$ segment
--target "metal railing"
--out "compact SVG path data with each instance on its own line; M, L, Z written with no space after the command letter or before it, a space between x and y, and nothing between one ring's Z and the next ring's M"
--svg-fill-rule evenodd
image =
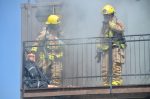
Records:
M103 82L102 77L103 79L104 75L102 75L102 67L101 62L98 63L95 57L96 57L97 53L97 45L100 45L105 43L110 44L109 53L109 59L108 64L109 64L108 68L109 74L107 75L110 79L110 87L113 85L111 84L113 75L112 72L112 62L113 64L112 55L112 44L111 40L106 42L105 38L101 37L90 37L92 38L87 38L67 39L60 39L59 41L64 42L60 44L47 44L46 46L53 47L58 47L58 46L62 48L63 55L60 61L62 62L61 79L61 83L60 87L90 87L103 86ZM143 35L128 35L124 36L126 40L126 44L127 46L125 49L125 61L123 65L122 63L122 71L121 75L123 79L123 85L137 85L150 84L150 34L145 34ZM23 44L23 57L22 76L23 80L22 82L24 86L24 76L25 78L24 71L24 67L26 63L27 55L27 51L31 49L33 47L44 48L45 46L45 45L41 44L37 46L33 46L33 43L37 42L41 42L39 41L25 41ZM51 80L49 76L49 75L44 74L49 78L47 79ZM49 40L45 42L49 42L53 40ZM37 62L37 67L38 65L38 61L34 61ZM41 52L40 51L36 53L36 54ZM36 60L38 56L36 56ZM35 79L31 79L29 80L33 80ZM103 57L102 55L101 60Z

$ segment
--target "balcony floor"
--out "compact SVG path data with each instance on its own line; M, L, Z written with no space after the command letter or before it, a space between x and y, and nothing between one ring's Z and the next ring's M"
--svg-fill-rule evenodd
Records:
M40 89L30 89L24 90L24 92L23 97L27 99L29 99L39 97L44 97L42 98L46 97L59 96L78 96L76 97L81 96L89 96L89 97L94 95L95 96L95 99L97 99L96 97L100 97L98 99L101 97L102 98L108 98L106 99L110 98L112 99L112 95L114 98L114 96L120 98L118 99L123 99L120 97L133 98L142 98L147 96L150 95L150 85L132 85L128 86L113 86L112 89L109 87L100 86L98 87L62 87L56 88ZM72 97L71 99L73 99Z

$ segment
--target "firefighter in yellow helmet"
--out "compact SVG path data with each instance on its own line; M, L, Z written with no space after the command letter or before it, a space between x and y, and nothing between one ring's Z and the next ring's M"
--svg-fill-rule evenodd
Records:
M61 83L61 79L62 63L61 59L63 56L62 46L58 46L61 44L63 44L63 42L59 40L60 36L61 38L60 31L61 33L59 23L60 23L60 19L58 15L49 15L45 23L46 26L45 26L40 34L37 38L36 40L37 42L32 45L34 46L38 46L36 47L32 47L31 50L33 53L37 53L38 58L37 58L36 62L37 62L39 66L48 77L49 75L49 79L51 79L51 84L54 85L59 86ZM38 47L39 46L43 46L42 47Z
M103 25L102 26L101 33L105 38L104 37L104 42L108 42L110 38L111 40L112 38L112 63L113 61L112 68L112 85L122 85L123 81L121 76L122 66L123 62L124 64L124 50L126 46L125 42L125 38L123 37L124 33L124 25L119 21L118 20L116 16L115 17L115 12L116 12L114 7L113 6L108 4L109 5L105 5L102 10L102 13L104 17ZM103 84L105 85L109 85L110 81L109 83L108 71L109 73L109 56L108 51L110 47L108 43L104 43L99 47L103 52L102 58L101 62L102 68Z

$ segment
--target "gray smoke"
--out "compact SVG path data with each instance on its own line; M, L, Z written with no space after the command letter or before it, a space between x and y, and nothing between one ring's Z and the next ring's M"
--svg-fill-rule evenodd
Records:
M150 16L149 10L150 8L149 6L150 2L149 0L99 0L64 0L64 6L62 9L63 20L62 21L64 25L64 32L65 38L80 38L85 37L83 38L90 37L95 37L100 36L100 32L102 25L103 17L101 13L101 11L102 7L106 4L110 4L114 6L116 10L116 15L120 21L121 20L124 23L125 27L125 35L142 34L144 34L149 33L150 29L149 27L150 25L150 21L148 21ZM149 59L147 55L149 54L149 43L147 42L145 43L137 42L135 43L127 43L128 46L126 50L126 62L124 66L123 67L123 74L136 74L149 73L149 66L150 64L148 63ZM147 78L146 76L142 77L138 76L138 77L133 76L131 77L124 77L125 81L126 81L125 84L130 84L147 83ZM127 38L127 40L131 40L138 39L140 38ZM98 68L97 66L97 70L100 70L99 66ZM88 70L92 69L89 66ZM145 51L142 47L144 48L145 46ZM90 63L88 64L92 64L94 63ZM143 59L148 59L146 60ZM148 64L146 65L143 64Z
M102 7L106 4L112 4L116 9L116 14L121 21L125 24L126 30L125 34L142 34L149 33L150 29L149 27L150 25L150 21L146 21L149 19L150 15L149 10L148 10L150 7L149 8L150 1L148 0L105 0L92 0L86 1L88 0L64 0L64 6L62 9L63 13L62 11L64 22L63 20L65 27L64 25L64 30L66 34L66 36L70 38L77 37L87 37L99 36L100 32L101 25L103 18L101 11Z
M95 36L99 34L100 26L101 21L99 21L103 19L99 17L100 13L100 5L99 7L100 2L96 0L92 1L94 0L88 0L90 1L84 0L65 0L62 15L63 13L64 30L65 35L67 35L64 37L69 38L86 37L88 37Z
M150 32L150 27L149 29L150 23L149 19L150 17L150 13L149 8L150 0L36 0L33 2L41 6L33 7L28 7L28 11L24 8L22 11L22 17L23 15L22 21L23 29L22 40L35 40L37 36L41 31L42 27L46 20L48 15L52 13L52 9L47 6L43 6L48 2L63 1L63 6L61 9L62 19L62 23L64 34L64 38L79 38L96 37L100 36L100 32L102 25L103 18L101 10L105 4L109 4L113 5L116 9L116 17L124 23L125 27L125 35L140 34L145 34ZM100 64L97 64L95 60L96 50L96 45L83 45L75 46L71 46L65 46L65 49L71 49L69 50L65 50L66 63L64 66L65 72L66 73L62 75L81 76L97 76L101 74L101 70ZM126 52L126 61L123 67L123 74L127 74L150 73L150 42L145 43L141 42L132 43L128 42ZM125 84L146 83L150 83L150 78L147 76L141 76L136 77L132 76L133 77L124 77ZM101 79L90 79L86 80L84 79L82 84L87 83L87 85L91 84L95 84L100 85ZM139 38L126 38L128 40L141 39ZM75 83L80 83L80 81L75 81ZM77 42L76 40L71 42ZM83 57L79 56L83 55ZM79 84L74 84L77 85Z

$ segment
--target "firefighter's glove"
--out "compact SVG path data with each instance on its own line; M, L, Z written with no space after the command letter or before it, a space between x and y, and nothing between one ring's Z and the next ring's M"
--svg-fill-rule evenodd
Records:
M32 47L31 50L31 52L37 52L38 47L37 49L37 47Z
M116 23L112 21L109 21L109 26L112 30L113 29L116 27Z

